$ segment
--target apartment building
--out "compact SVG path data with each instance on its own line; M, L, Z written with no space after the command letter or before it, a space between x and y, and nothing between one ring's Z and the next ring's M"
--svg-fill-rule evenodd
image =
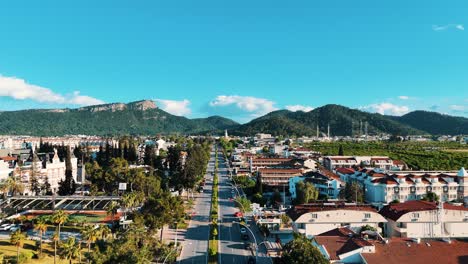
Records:
M288 187L289 181L289 179L294 177L301 176L303 172L299 169L289 169L266 168L262 168L258 170L258 178L261 180L262 184L267 186L274 187Z
M291 158L262 158L250 157L250 162L251 172L256 171L261 168L274 167L289 167L292 160Z
M338 168L351 168L359 166L363 166L377 168L384 170L399 170L404 169L406 165L400 161L395 161L385 156L327 156L323 158L323 166L330 170L335 170Z
M336 170L341 179L346 182L357 182L365 188L365 198L366 202L379 206L390 203L395 200L402 202L413 200L420 200L430 192L437 194L443 202L456 200L468 202L468 174L463 167L458 171L385 171L369 169L363 169L355 171L341 168Z
M295 206L287 212L288 216L293 220L293 230L298 233L302 233L308 237L312 237L319 234L341 227L347 227L355 232L359 232L363 226L368 225L377 229L379 231L386 221L386 219L378 213L376 209L368 205L360 205L338 202L336 203L319 203L299 205Z
M419 238L433 238L468 237L468 208L463 207L446 203L438 203L417 200L419 201L410 201L403 203L390 204L382 208L380 214L387 219L384 232L388 237Z

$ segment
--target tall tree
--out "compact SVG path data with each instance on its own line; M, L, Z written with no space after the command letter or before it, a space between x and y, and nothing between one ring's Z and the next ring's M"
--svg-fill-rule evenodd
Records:
M304 234L295 234L294 239L286 244L283 249L283 254L281 258L281 262L285 264L302 264L306 263L323 264L328 264L329 262L316 247L312 244L311 240L307 239Z
M338 155L340 156L344 156L344 154L343 145L340 145L339 148Z
M69 264L72 264L72 259L73 259L77 258L80 252L80 247L79 243L76 243L74 237L69 237L66 242L61 245L61 250L60 257L63 259L65 259L69 260Z
M41 192L46 195L52 195L52 191L51 186L49 182L48 176L46 175L44 179L44 181L40 188L41 188Z
M54 212L51 217L52 222L57 225L58 231L59 240L60 240L61 226L69 220L69 215L65 212L62 210L58 210Z
M58 194L63 196L68 195L72 195L75 193L76 189L76 185L75 180L74 180L72 171L73 171L71 160L71 152L69 148L67 148L66 153L65 166L66 164L65 176L65 180L61 180L59 183L59 187Z
M34 153L32 153L32 165L30 179L30 191L35 195L39 195L41 191L40 185L38 179L39 176L40 178L40 170L42 166L40 161L36 154Z
M36 230L39 232L40 240L40 255L42 255L42 253L43 245L42 247L43 241L43 235L47 230L47 225L46 221L42 218L36 218L38 219L34 225L34 230Z
M339 195L341 199L344 199L349 202L355 202L360 203L364 202L364 193L363 189L358 183L354 182L347 182L344 189L341 190Z
M24 241L26 238L26 234L21 232L21 230L18 230L10 234L10 243L16 246L17 252L17 263L19 263L19 249L24 245Z
M303 181L296 183L296 204L302 204L317 200L317 199L319 195L319 191L310 183L309 182L305 183Z

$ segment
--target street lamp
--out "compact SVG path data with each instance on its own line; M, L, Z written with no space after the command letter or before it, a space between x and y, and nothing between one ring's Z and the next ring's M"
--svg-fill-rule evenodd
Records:
M168 258L171 254L172 253L176 250L178 249L176 247L173 251L172 249L165 258L163 262L163 264L165 264L165 262L166 262Z
M259 262L258 261L258 247L256 238L253 232L252 231L247 225L233 221L233 223L236 223L246 228L251 234L254 239L256 253L255 251L255 263Z

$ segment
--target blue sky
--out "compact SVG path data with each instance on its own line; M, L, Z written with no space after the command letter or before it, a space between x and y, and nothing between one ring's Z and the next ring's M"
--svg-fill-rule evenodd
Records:
M468 116L468 28L468 1L377 1L373 0L351 1L342 0L312 1L239 1L106 1L58 1L43 0L39 1L13 1L0 5L0 110L15 110L29 108L77 107L96 103L127 102L143 99L155 99L160 107L175 114L191 117L201 117L218 114L243 122L276 109L308 110L331 103L387 114L400 115L416 109L432 110L453 115Z

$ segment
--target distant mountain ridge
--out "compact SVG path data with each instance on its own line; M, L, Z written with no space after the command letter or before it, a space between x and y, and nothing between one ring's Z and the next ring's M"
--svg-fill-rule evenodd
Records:
M205 118L191 119L184 117L172 115L158 108L154 102L149 100L143 100L126 104L122 103L115 103L83 107L75 109L39 109L15 111L0 112L0 134L33 135L40 136L44 135L55 136L70 134L107 135L149 135L178 133L183 134L199 134L210 133L214 131L219 131L239 125L238 123L229 119L217 116Z
M366 127L369 134L377 134L384 133L398 135L416 135L428 134L433 135L448 134L453 135L468 134L468 119L461 117L454 117L433 112L421 111L415 111L399 117L382 115L377 113L371 113L338 105L330 104L315 109L309 112L281 110L275 111L253 120L236 128L235 133L242 135L246 135L258 133L270 133L274 135L294 135L299 136L304 135L313 136L317 134L317 125L320 135L327 134L330 125L330 136L340 136L361 135L365 133Z
M453 135L468 134L468 119L463 117L457 117L426 111L415 111L399 117L395 116L387 116L353 109L339 105L330 104L320 107L308 112L283 110L274 111L244 124L240 124L230 119L218 116L191 119L170 114L158 108L154 101L148 99L129 103L115 103L89 106L73 109L39 109L15 111L0 111L0 134L32 135L41 136L58 136L68 134L108 135L148 135L177 133L182 134L221 134L226 128L232 135L252 135L256 133L270 133L274 135L293 136L315 136L318 128L321 135L328 133L328 125L332 136L339 136L362 135L367 127L368 134L378 134L383 133L401 135L429 134L433 135L448 134Z

